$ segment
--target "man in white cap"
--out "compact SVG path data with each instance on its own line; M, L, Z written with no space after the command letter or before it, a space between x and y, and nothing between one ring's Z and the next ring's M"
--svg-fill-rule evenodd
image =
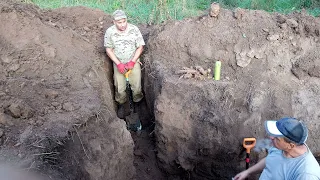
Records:
M308 135L308 130L306 126L303 122L298 120L294 118L283 118L275 122L271 120L265 122L265 128L272 141L274 147L270 148L268 151L268 155L253 166L246 170L238 174L233 178L236 180L243 180L253 174L261 173L259 180L320 180L320 169L319 165L317 161L305 143L307 139Z
M127 17L124 11L120 10L116 10L113 14L113 23L115 24L107 29L104 38L104 45L106 48L106 52L107 54L113 62L114 72L115 99L118 104L118 111L117 113L118 117L123 119L125 116L124 108L123 104L127 101L126 86L126 80L124 75L128 70L132 70L130 74L130 82L134 103L137 104L142 100L143 96L141 85L141 71L140 62L139 58L143 50L143 46L145 45L142 35L139 29L134 25L127 23Z

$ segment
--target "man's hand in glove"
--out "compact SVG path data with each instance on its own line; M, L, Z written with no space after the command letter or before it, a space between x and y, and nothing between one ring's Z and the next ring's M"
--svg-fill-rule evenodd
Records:
M129 70L133 69L135 64L135 62L133 62L132 60L127 63L126 64L126 69Z
M126 65L122 63L118 63L120 64L117 64L117 68L120 73L123 74L126 72Z

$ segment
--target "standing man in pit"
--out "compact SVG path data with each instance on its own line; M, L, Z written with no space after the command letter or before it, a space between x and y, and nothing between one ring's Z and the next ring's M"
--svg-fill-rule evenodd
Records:
M120 10L116 10L113 14L113 21L114 25L108 28L105 33L104 40L104 45L106 48L106 52L107 54L113 62L114 75L115 95L115 99L118 104L118 109L117 113L118 117L122 119L126 116L124 108L124 104L127 100L126 87L126 80L124 75L128 70L132 70L130 74L130 83L134 102L135 106L142 100L143 96L141 85L141 69L140 62L139 58L143 50L143 46L145 45L142 35L138 27L127 22L127 17L124 11Z

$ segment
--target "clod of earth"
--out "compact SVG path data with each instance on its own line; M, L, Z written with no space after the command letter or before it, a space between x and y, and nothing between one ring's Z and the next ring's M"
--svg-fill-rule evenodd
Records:
M209 15L212 17L217 17L219 15L220 9L220 5L217 3L215 2L211 4L210 9Z

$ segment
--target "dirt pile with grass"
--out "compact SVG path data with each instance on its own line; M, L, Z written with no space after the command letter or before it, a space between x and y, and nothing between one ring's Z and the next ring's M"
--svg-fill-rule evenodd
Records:
M148 44L148 53L145 58L148 63L145 85L148 89L148 99L155 116L158 157L164 169L168 172L174 174L189 172L188 177L192 179L229 179L237 173L245 168L245 154L242 147L242 141L244 137L255 137L259 139L265 138L263 121L289 116L300 118L306 121L310 129L309 138L307 142L311 150L318 155L320 151L319 137L320 117L319 109L320 87L319 33L320 29L320 19L309 16L303 13L286 15L272 14L261 11L251 11L242 9L230 10L221 9L219 16L215 18L207 15L182 21L169 22L156 28L150 36ZM180 71L192 67L201 67L205 69L213 69L216 60L222 61L222 72L220 81L215 81L211 78L181 77ZM265 153L251 154L254 162Z

